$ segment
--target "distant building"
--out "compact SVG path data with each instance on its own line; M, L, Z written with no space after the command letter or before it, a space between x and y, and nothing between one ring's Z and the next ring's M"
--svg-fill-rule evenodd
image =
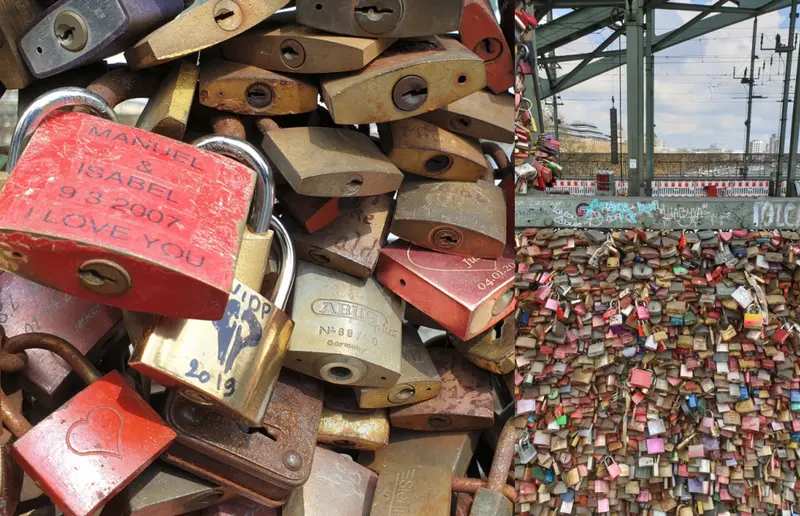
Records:
M752 140L750 144L750 153L756 154L763 153L767 152L766 143L761 140Z
M597 127L595 124L577 121L570 124L564 124L559 127L560 135L565 135L573 138L580 139L610 142L610 135L603 134Z
M778 135L776 134L772 134L769 139L769 143L768 145L767 152L771 154L778 154L779 150Z

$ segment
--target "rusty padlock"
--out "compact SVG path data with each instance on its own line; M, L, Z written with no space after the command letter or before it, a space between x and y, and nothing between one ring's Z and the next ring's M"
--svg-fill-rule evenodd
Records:
M342 214L340 204L340 198L335 198L306 196L296 193L290 186L284 186L278 189L277 197L282 206L305 230L308 234L312 234L337 220ZM287 228L292 234L291 228Z
M383 194L398 190L403 180L403 175L397 168L366 135L350 129L322 127L297 127L265 131L262 147L268 157L281 175L298 194L327 197L362 197Z
M366 67L358 72L341 74L321 80L321 89L324 101L336 123L344 125L387 122L412 117L448 105L485 87L486 83L486 70L482 60L453 39L436 37L422 40L400 40Z
M336 221L313 234L309 234L292 221L286 221L286 226L294 241L300 259L359 278L369 278L377 265L381 249L385 244L389 229L389 224L394 203L390 194L360 198L340 199L339 205L343 213Z
M182 11L184 3L179 0L116 0L105 2L102 9L87 0L60 0L46 10L26 31L19 39L19 48L32 74L38 78L45 78L67 70L109 57L123 51L145 34L168 21Z
M450 340L455 348L471 362L477 366L496 374L506 374L515 370L515 316L511 314L488 330L470 340L464 341L453 335L449 335Z
M24 1L14 0L0 0L0 19L4 22L0 24L0 85L6 89L21 89L27 87L34 79L23 59L18 43L19 38L41 13L42 9L38 2L31 0Z
M29 281L9 273L0 273L0 321L9 337L24 333L48 333L56 335L70 342L91 361L96 361L102 357L110 345L123 337L124 331L121 325L122 315L118 309L73 297ZM32 349L27 352L28 363L21 375L22 385L39 403L48 408L55 408L64 402L76 378L68 364L51 351Z
M5 353L16 354L28 349L46 349L56 353L71 365L75 371L89 386L30 430L23 433L11 428L17 437L12 447L12 456L63 512L73 515L91 515L129 483L161 454L177 436L128 384L118 372L114 371L103 376L68 342L56 336L42 333L28 333L5 339L2 349Z
M386 465L380 473L373 500L370 516L410 516L415 515L450 516L452 473L444 467L400 463Z
M440 466L450 470L454 476L465 476L477 447L480 435L480 431L456 432L423 432L393 428L390 437L390 443L387 448L372 452L361 452L358 457L359 463L380 474L386 465L401 463Z
M315 516L323 514L329 514L332 510L342 515L357 516L369 516L376 484L378 480L377 474L353 461L349 456L336 453L325 448L317 447L314 453L314 459L308 481L293 493L282 510L282 516ZM336 508L332 509L331 500L335 500Z
M329 34L306 26L290 23L281 25L269 24L248 32L225 43L222 47L223 56L229 60L268 70L306 74L336 73L357 70L365 67L396 41L392 38L371 39L362 37L352 37Z
M381 388L375 387L354 387L360 408L374 408L389 407L412 404L438 396L441 389L441 380L426 348L422 342L418 332L412 327L404 325L402 331L402 338L401 375L394 386Z
M238 495L234 491L220 487L161 461L156 461L128 485L124 491L105 506L100 516L143 516L178 515L200 510L236 497Z
M83 89L62 88L43 95L30 106L19 122L13 138L9 160L10 177L0 196L0 267L65 293L123 308L171 316L215 320L223 316L233 278L234 267L255 182L254 171L228 158L203 151L170 139L80 113L50 113L64 106L85 105L113 120L116 115L100 97ZM34 134L24 155L23 141L40 123L43 127Z
M261 426L250 428L172 392L164 408L166 420L178 434L178 440L165 453L163 458L168 462L268 507L277 507L285 503L289 494L307 481L311 466L322 407L323 390L319 382L311 378L284 370L278 380Z
M197 85L199 70L195 63L185 58L172 65L170 71L154 92L136 122L136 127L157 134L179 140L183 139L188 122L189 116Z
M187 8L175 18L143 38L125 52L125 60L132 69L148 68L162 64L210 47L234 37L257 25L286 5L290 0L221 0L214 2L195 2L187 4Z
M405 0L350 0L333 3L323 3L313 0L297 0L297 19L298 23L333 33L365 37L396 38L406 38L435 35L457 31L462 17L463 0L445 0L421 3Z
M195 516L276 516L283 514L283 510L279 513L277 509L264 506L246 498L241 497L233 500L227 501L202 510L202 511Z
M404 181L398 193L396 207L390 232L404 240L438 252L481 258L494 259L501 257L506 246L506 206L503 191L489 181L481 180L477 182L435 181L409 178ZM475 206L480 206L481 210L475 210Z
M262 420L289 344L293 323L284 310L293 285L296 262L294 249L289 235L279 220L272 217L272 205L274 201L274 188L270 166L252 145L225 137L209 137L197 143L198 147L229 155L257 170L259 179L255 197L253 224L246 232L236 271L236 278L224 317L217 321L191 320L162 317L145 328L137 341L129 366L166 387L178 387L182 394L200 403L221 409L251 426L258 426ZM267 223L271 226L280 245L282 262L279 280L272 300L263 298L259 292L268 260L270 239L263 239L268 227Z
M491 3L487 0L465 0L463 16L461 21L460 30L461 41L467 48L483 59L486 65L487 85L494 93L507 93L514 85L514 71L513 67L514 55L497 21Z
M504 493L504 489L507 485L509 471L514 463L516 436L516 431L512 417L504 425L493 460L486 487L477 489L470 516L512 516L514 507L513 500L509 500Z
M438 180L459 181L476 181L486 174L488 165L478 142L457 135L420 119L410 118L379 125L381 145L385 153L398 168L406 172Z
M486 90L480 90L451 104L427 113L421 114L418 118L453 132L474 138L509 143L514 143L514 117L515 109L513 96L508 94L500 94L496 95Z
M494 421L494 413L490 374L470 363L453 349L431 348L430 354L442 380L441 393L435 398L412 405L390 409L390 419L392 427L431 431L447 431L480 429L493 427Z
M319 92L316 84L300 76L289 76L243 64L212 57L201 60L199 82L199 98L202 105L220 110L246 115L274 116L312 112L316 110Z
M0 391L0 402L3 406L0 428L0 516L13 516L22 497L23 481L23 471L13 459L11 453L13 434L8 428L14 428L20 434L28 429L23 418L17 417L21 415L23 399L22 391L18 389L18 384L12 387L16 390L12 392L6 384L11 375L5 375L3 387ZM3 368L2 373L18 371L14 368L8 369ZM3 362L4 366L9 364ZM13 416L9 420L8 416Z
M494 260L463 257L438 253L398 240L382 249L375 276L378 281L459 338L468 341L504 319L516 306L512 287L515 268L513 259L504 257Z
M284 367L340 385L387 387L394 386L401 374L401 330L402 302L372 278L360 279L299 261L291 313L296 325L290 341Z
M325 388L325 395L322 413L317 438L318 443L338 448L343 448L355 450L375 450L382 449L388 446L390 429L387 410L383 408L368 409L360 408L351 389L330 385Z

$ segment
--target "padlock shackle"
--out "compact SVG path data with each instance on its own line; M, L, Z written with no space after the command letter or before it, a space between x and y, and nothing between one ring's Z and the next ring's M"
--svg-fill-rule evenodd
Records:
M7 339L3 345L3 350L9 353L18 353L30 349L43 349L55 353L65 361L86 384L90 384L100 379L102 375L88 360L80 351L67 341L55 335L43 333L25 333Z
M507 485L507 479L514 460L516 439L516 429L514 425L514 418L509 418L506 422L501 432L496 449L495 454L487 480L487 489L498 492L503 492L503 486Z
M113 108L127 100L135 98L151 98L155 93L167 74L167 70L163 68L157 68L138 71L133 71L126 67L107 72L88 85L87 90L100 96Z
M271 167L266 159L253 145L245 141L227 136L209 135L196 140L191 144L198 148L226 156L242 163L256 171L257 175L256 185L248 221L248 225L254 233L263 234L269 231L275 199L275 183L274 174Z
M117 115L109 105L101 96L82 88L70 87L65 87L52 90L40 96L30 104L18 121L11 139L6 172L11 173L19 160L23 152L29 138L47 117L53 112L66 107L77 106L85 107L98 116L118 123Z
M487 481L480 479L453 476L452 480L452 484L451 488L453 492L462 493L475 494L481 488L487 488ZM517 495L515 488L511 485L505 484L502 489L502 492L512 503L516 501Z
M293 288L296 275L297 261L295 249L290 235L285 227L279 219L273 217L269 225L277 238L280 247L281 255L281 265L279 275L275 285L272 297L272 301L275 306L281 310L285 310L288 300Z
M31 423L19 412L12 408L12 404L4 392L0 391L0 412L2 415L2 426L6 427L15 437L20 438L26 434L32 427Z

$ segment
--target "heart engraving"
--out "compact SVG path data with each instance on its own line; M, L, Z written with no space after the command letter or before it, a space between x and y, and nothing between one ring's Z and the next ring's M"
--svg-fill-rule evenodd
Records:
M77 455L101 455L122 458L121 449L121 433L123 422L123 417L117 410L108 406L100 406L92 409L85 419L78 420L71 425L66 434L66 442L69 449Z

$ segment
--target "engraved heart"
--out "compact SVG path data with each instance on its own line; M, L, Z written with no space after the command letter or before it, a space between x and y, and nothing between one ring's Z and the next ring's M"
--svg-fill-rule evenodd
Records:
M86 418L74 422L67 431L66 438L67 445L76 455L104 455L122 458L121 449L121 433L123 421L122 415L112 407L106 406L94 407L88 414Z

